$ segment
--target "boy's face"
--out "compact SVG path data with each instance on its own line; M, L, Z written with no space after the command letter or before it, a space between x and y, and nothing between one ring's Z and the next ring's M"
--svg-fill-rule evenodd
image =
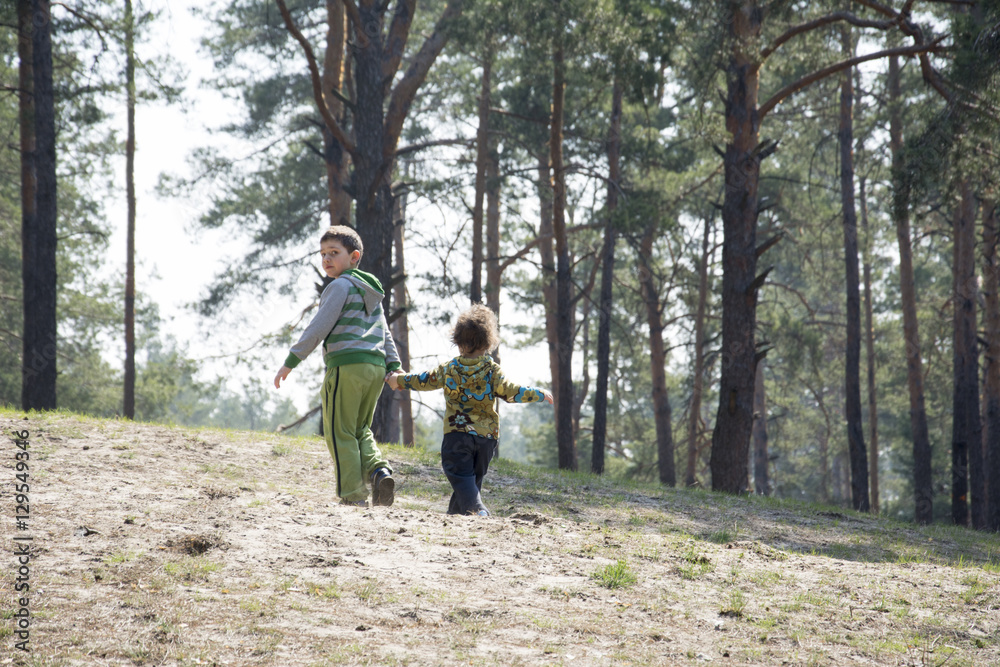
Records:
M355 268L360 260L361 254L356 250L352 252L347 250L339 241L333 240L327 240L321 243L320 253L324 272L331 278L336 278L344 271L350 268Z

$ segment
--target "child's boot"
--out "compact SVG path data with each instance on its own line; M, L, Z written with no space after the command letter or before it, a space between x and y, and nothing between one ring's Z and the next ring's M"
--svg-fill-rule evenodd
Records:
M375 470L371 475L372 497L372 504L375 506L391 506L394 501L394 491L395 483L388 469L383 467Z

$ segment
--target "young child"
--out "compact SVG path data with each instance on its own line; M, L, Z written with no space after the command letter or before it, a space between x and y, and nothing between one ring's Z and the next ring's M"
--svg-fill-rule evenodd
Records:
M395 345L383 313L382 302L384 290L375 276L357 269L363 253L362 241L354 229L344 226L332 226L319 239L323 271L334 280L323 290L317 312L289 354L274 380L275 388L304 359L322 342L326 372L322 390L322 416L326 443L335 463L337 479L337 494L343 504L367 507L366 478L371 484L373 505L391 506L394 499L394 483L391 468L376 444L371 429L375 407L388 374L398 373L400 364Z
M423 391L443 389L446 401L446 411L441 451L442 467L454 490L449 503L448 514L467 514L490 515L481 498L482 482L497 451L499 435L499 419L496 409L496 398L502 398L507 402L524 403L546 401L553 404L552 394L539 389L518 386L507 381L499 365L488 354L498 346L499 336L496 315L487 307L478 303L460 314L453 331L452 339L461 355L429 372L389 376L386 381L394 390L401 388Z

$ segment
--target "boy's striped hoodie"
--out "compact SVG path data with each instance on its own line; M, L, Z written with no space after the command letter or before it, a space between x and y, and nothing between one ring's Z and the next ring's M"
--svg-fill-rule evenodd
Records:
M327 368L359 363L368 363L385 366L388 372L400 369L400 362L395 345L384 316L382 302L385 293L379 280L372 274L356 269L347 269L324 289L317 312L285 360L285 367L294 368L323 342L324 361Z

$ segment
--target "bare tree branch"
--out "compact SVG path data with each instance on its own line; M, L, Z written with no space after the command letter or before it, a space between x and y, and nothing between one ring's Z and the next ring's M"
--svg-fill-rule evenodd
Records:
M326 102L316 59L311 46L294 22L284 0L275 0L279 8L287 29L301 46L307 59L316 105L328 129L337 140L353 157L356 151L355 144L346 135L335 118Z
M363 49L369 47L369 42L367 36L361 23L360 12L354 0L343 0L348 16L355 28L355 35L359 41L358 46Z
M396 151L403 124L417 91L424 81L431 66L449 39L448 29L451 22L460 15L463 9L463 0L449 0L448 5L435 26L434 32L425 40L406 73L393 90L387 110L383 149L383 169L389 164Z
M888 49L843 61L812 73L786 86L777 92L760 107L758 112L760 120L764 118L770 111L788 97L815 82L846 69L865 62L895 55L926 55L926 53L941 50L938 45L945 37L941 37L928 45L916 45Z
M385 44L383 53L382 76L386 86L390 85L399 68L408 38L416 5L416 0L397 0L396 7Z
M776 51L779 47L799 34L805 33L828 24L844 21L856 27L873 28L884 30L892 28L902 20L902 15L888 21L878 21L862 19L847 11L840 11L794 26L777 38L767 47L761 51L760 60L765 60Z
M456 139L447 139L435 140L413 144L396 149L396 156L404 155L409 153L418 152L425 149L440 146L461 146L470 147L474 144L475 139L454 138Z

